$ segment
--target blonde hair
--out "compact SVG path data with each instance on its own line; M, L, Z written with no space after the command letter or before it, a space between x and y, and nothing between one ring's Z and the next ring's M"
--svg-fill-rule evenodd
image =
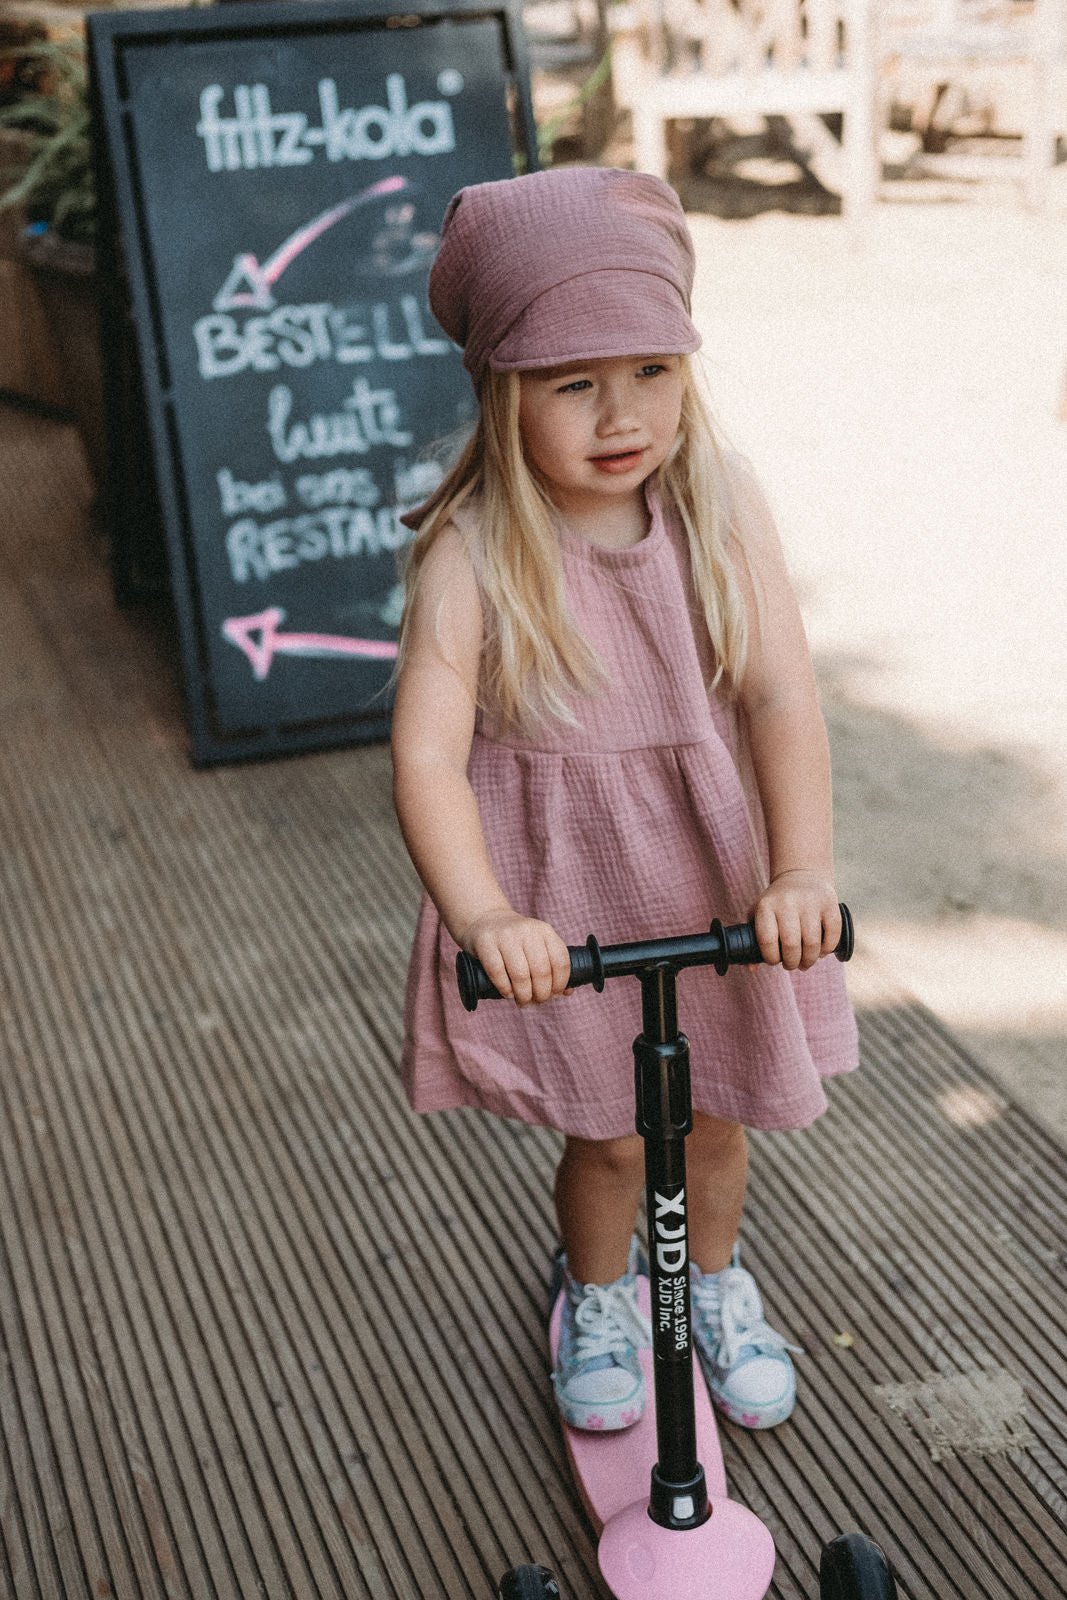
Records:
M482 590L486 637L479 700L504 727L526 732L552 720L574 725L573 696L595 692L604 679L603 667L569 612L553 503L524 456L519 425L519 373L488 370L480 388L480 420L457 460L428 501L404 566L405 604L398 665L402 665L408 644L408 626L422 566L439 535L468 500L478 495L477 546L469 551ZM686 531L698 606L706 622L716 665L708 689L735 690L743 672L747 643L746 606L733 564L731 544L737 544L726 495L723 454L689 360L684 357L682 404L678 438L655 476L667 501L674 507Z

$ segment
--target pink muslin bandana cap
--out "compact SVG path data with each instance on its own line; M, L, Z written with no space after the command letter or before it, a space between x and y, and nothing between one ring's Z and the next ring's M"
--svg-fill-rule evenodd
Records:
M689 315L695 254L683 211L674 191L658 177L616 169L569 168L465 187L452 198L442 223L442 242L429 279L430 306L445 332L464 350L464 363L477 389L487 367L507 371L553 366L576 361L632 355L692 353L702 341Z

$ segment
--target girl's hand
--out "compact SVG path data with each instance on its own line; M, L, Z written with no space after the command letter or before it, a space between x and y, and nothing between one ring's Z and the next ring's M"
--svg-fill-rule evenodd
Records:
M475 918L465 929L459 942L466 951L478 959L501 996L513 998L519 1006L542 1002L569 992L570 958L566 945L550 925L506 909Z
M815 871L791 870L777 875L759 901L754 918L756 933L764 960L770 964L781 963L786 970L807 970L822 956L833 952L841 936L841 920L836 891L830 879Z

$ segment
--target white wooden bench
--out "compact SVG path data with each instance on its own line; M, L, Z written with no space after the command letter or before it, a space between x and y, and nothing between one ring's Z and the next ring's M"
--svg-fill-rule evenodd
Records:
M1067 0L884 0L876 12L875 51L879 72L879 94L876 127L885 127L894 81L906 76L912 91L923 82L935 95L929 112L932 120L939 97L952 85L959 85L977 73L1009 69L1019 74L1025 86L1015 99L1020 110L1020 156L919 156L910 165L977 179L998 169L1021 179L1028 203L1038 208L1049 196L1048 178L1056 160L1058 134L1067 119L1067 75L1064 70Z
M616 78L616 96L630 106L633 122L635 166L666 177L668 164L668 125L674 120L746 116L783 116L815 136L823 162L833 142L818 118L827 113L843 114L843 136L830 180L841 192L844 213L859 217L873 200L877 179L874 139L875 72L869 0L639 0L639 53Z

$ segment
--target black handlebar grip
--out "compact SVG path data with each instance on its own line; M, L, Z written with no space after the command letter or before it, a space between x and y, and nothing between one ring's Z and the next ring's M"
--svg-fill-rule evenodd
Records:
M843 903L839 903L842 925L841 936L833 953L840 962L848 962L854 954L855 937L853 920L851 913L847 905Z
M749 923L726 926L716 918L709 929L719 942L719 949L712 964L721 977L733 964L760 964L764 959L760 949L753 924ZM846 904L839 903L842 926L841 935L833 953L840 962L851 960L854 950L854 922Z
M465 951L459 951L456 960L456 972L461 1002L469 1013L475 1010L480 999L500 999L500 993L490 981L481 963ZM568 947L571 969L569 984L572 988L590 984L599 992L603 990L605 979L604 969L599 945L594 936L590 935L584 946Z
M492 985L480 963L466 951L459 951L456 958L456 975L462 1006L469 1012L476 1010L479 999L500 998L499 991Z
M603 991L605 980L605 972L599 944L594 935L589 935L584 946L578 947L568 947L571 964L571 973L569 985L572 988L590 984L598 993Z
M720 975L724 975L732 964L760 964L763 959L752 923L726 926L717 918L709 930L718 947L709 961ZM461 1001L467 1012L474 1012L480 999L497 999L502 998L478 960L465 951L459 951L456 958L456 973ZM590 935L584 946L568 947L571 965L569 986L573 988L590 984L599 992L604 988L605 969L601 950L595 937ZM842 903L839 907L842 923L842 932L834 953L839 960L846 961L852 957L854 946L853 920L847 906ZM612 947L616 954L624 953L626 946Z

